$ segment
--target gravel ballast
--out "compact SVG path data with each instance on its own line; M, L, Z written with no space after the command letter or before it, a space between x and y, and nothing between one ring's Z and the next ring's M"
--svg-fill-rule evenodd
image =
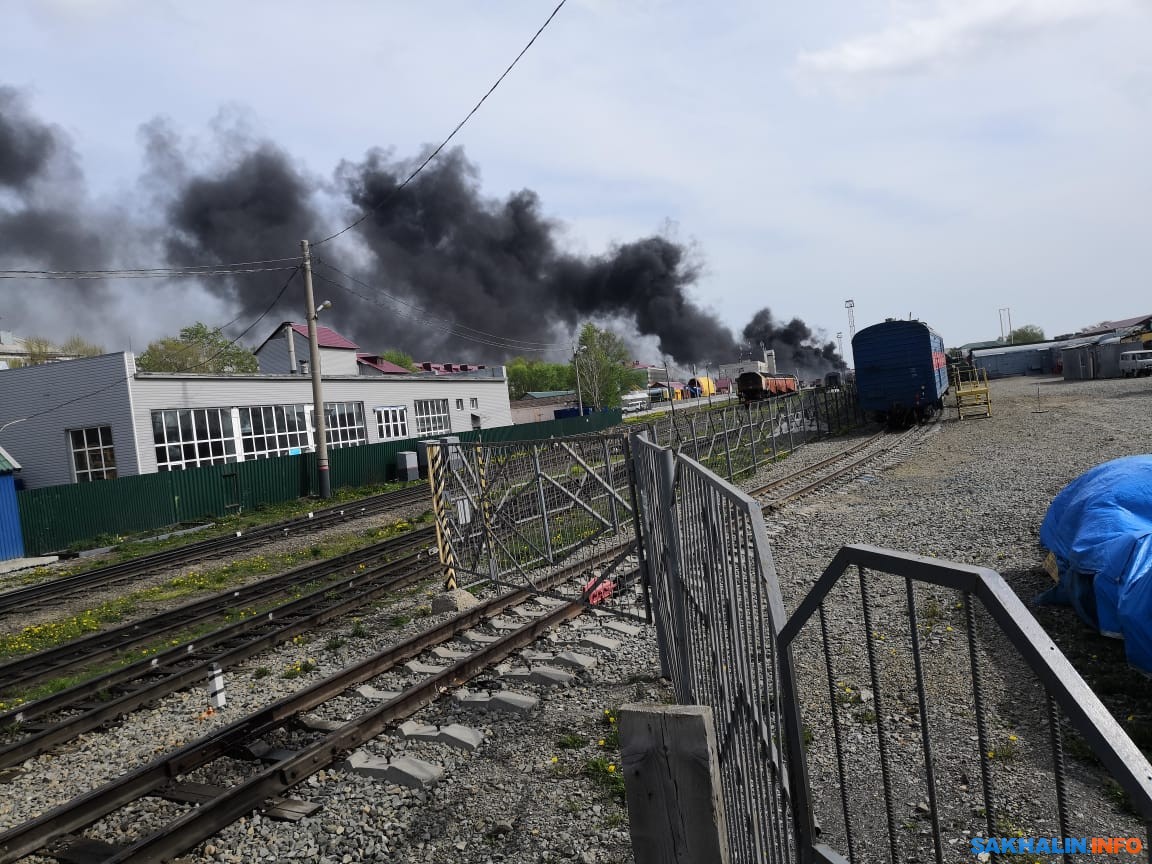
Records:
M625 637L616 656L597 655L598 666L565 689L518 683L511 688L541 698L531 714L472 714L447 696L415 716L426 724L459 723L483 730L486 739L474 753L385 734L367 746L376 756L412 755L444 767L442 782L426 791L408 789L338 768L317 774L293 793L324 807L298 824L254 816L241 820L181 859L188 862L307 861L428 861L473 864L550 861L631 862L626 812L608 784L586 774L592 760L618 765L603 713L629 701L667 701L670 691L660 680L654 634L647 626L639 636ZM993 417L987 420L951 420L917 434L909 445L868 467L864 475L767 516L786 609L790 613L842 544L865 543L999 570L1024 602L1052 583L1042 569L1036 534L1050 498L1075 476L1107 459L1144 452L1152 397L1152 379L1067 383L1052 379L1011 379L993 382ZM186 742L367 652L431 624L425 595L406 601L419 612L405 626L395 627L396 606L362 616L373 639L351 639L349 622L245 664L228 678L231 703L223 713L202 720L203 692L181 693L103 733L86 735L59 754L30 761L2 789L0 828L11 827L172 746ZM972 811L981 779L974 753L971 697L963 671L967 659L963 615L944 593L918 592L918 607L937 601L925 650L933 729L947 739L937 752L946 860L972 860L966 837L981 833L982 818ZM1043 703L994 639L984 639L980 655L995 740L1013 753L994 760L1008 827L1053 836L1052 783L1042 723ZM1125 666L1117 644L1089 633L1070 610L1043 606L1033 612L1121 722L1152 723L1150 684ZM885 703L877 718L897 741L895 762L912 766L897 793L898 830L910 857L924 844L926 826L915 791L918 725L903 709L909 670L893 663L880 674L899 697ZM1094 767L1070 756L1073 832L1090 835L1144 836L1136 821L1106 789ZM837 646L835 677L856 691L869 690L857 596L843 590L828 601L830 626ZM838 831L827 713L809 707L803 718L812 733L813 786L830 840ZM880 788L864 764L876 735L867 714L875 693L843 704L846 734L861 765L852 786ZM853 436L808 445L744 483L748 489L833 454L861 438ZM813 706L828 691L815 643L801 639L796 652L802 687ZM877 582L873 587L875 628L894 638L903 615L903 595ZM863 861L887 857L886 835L878 831L856 851ZM287 665L312 656L320 667L301 680L280 678ZM97 834L108 840L139 827L121 815L103 825ZM884 825L878 796L864 815L871 830ZM344 640L339 650L325 650L333 632ZM499 685L494 675L474 687ZM981 636L993 635L981 617Z

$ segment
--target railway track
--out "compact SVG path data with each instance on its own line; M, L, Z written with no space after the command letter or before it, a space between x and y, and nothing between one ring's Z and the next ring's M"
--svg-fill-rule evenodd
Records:
M498 596L196 740L0 835L0 864L44 850L56 856L73 857L82 851L90 861L129 862L168 860L187 851L246 814L272 803L299 814L305 802L284 802L282 796L305 779L335 763L349 751L374 738L395 722L438 698L584 610L581 601L552 601L528 611L525 606L537 593L528 587ZM123 808L131 807L133 824L149 824L140 812L149 798L189 804L159 830L146 830L128 846L114 846L97 839L72 836ZM621 546L541 579L540 589L557 588L575 572L583 572L619 553ZM243 778L230 787L181 782L180 778L222 762L220 773ZM269 747L262 738L291 728L298 744L288 752ZM377 704L350 688L375 680L388 690ZM356 718L317 723L304 712L323 713L325 704L336 701L331 713L343 719L355 703ZM513 608L526 619L513 625L496 617ZM494 635L476 632L487 625Z
M159 569L232 554L290 534L319 530L350 520L421 502L429 498L426 484L376 496L347 504L315 511L308 515L254 528L248 531L204 540L53 580L0 593L0 616L26 609L31 605L44 606L51 605L85 590L119 585Z
M106 725L169 694L204 682L216 668L224 670L275 646L350 613L368 603L440 573L439 561L420 551L381 564L314 591L260 615L239 621L186 643L0 715L0 728L12 728L14 740L0 745L0 769L12 766L48 751L78 735Z
M19 687L94 664L144 645L152 644L170 634L204 626L238 610L260 606L283 598L287 593L356 568L371 568L375 573L392 559L434 542L434 528L428 527L325 560L295 568L240 587L228 589L152 616L85 636L54 647L0 664L0 694L7 694ZM212 637L208 634L198 639L196 644L203 645ZM0 727L8 715L0 714ZM272 613L266 610L261 617L270 617Z
M771 494L770 499L762 502L763 510L768 511L779 509L790 502L819 490L846 476L863 468L877 459L922 436L926 427L915 427L902 433L878 433L842 451L797 471L750 490L748 494L758 499Z

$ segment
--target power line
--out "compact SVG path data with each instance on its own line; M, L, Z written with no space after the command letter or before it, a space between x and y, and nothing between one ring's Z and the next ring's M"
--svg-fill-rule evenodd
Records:
M297 265L273 300L257 318L236 337L212 356L198 363L184 368L173 374L183 374L205 366L223 354L229 348L233 346L270 313L282 297L300 269ZM107 385L33 414L21 419L25 421L35 419L119 386L133 378L134 374L119 378Z
M564 347L566 343L552 343L517 339L485 331L452 321L408 301L366 283L321 259L316 259L315 263L323 266L352 282L383 296L397 305L407 307L413 311L417 317L406 316L413 320L438 322L450 328L457 335L467 338L469 333L503 343L508 343L507 347L528 350L547 350ZM382 305L372 298L368 298L343 286L339 286L353 294L377 305Z
M203 265L214 269L180 268L144 270L85 270L63 271L23 270L0 270L0 279L31 279L76 280L140 278L161 278L165 279L210 276L226 276L245 273L282 272L296 269L292 266L260 267L242 267L229 269L229 265Z
M452 140L504 80L560 11L568 0L561 0L552 12L495 82L450 133L420 164L404 181L379 202L350 224L336 232L312 244L314 249L358 226L387 203L410 183Z

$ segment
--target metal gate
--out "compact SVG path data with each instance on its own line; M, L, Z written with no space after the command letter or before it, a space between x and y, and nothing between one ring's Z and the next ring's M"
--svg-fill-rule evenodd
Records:
M541 593L569 598L580 593L588 603L604 609L646 618L648 609L642 558L636 544L637 521L628 438L622 435L592 435L532 442L489 443L429 442L428 451L429 473L441 555L451 587L483 583L519 588L526 584ZM570 577L557 586L555 575L565 572Z

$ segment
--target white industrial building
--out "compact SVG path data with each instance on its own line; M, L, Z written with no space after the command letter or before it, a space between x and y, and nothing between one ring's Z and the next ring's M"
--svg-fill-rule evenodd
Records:
M282 326L256 351L262 373L254 375L215 375L137 372L134 354L126 352L0 371L0 444L22 464L21 481L30 488L248 460L310 451L315 448L311 378L300 373L299 360L308 358L308 338L299 338L299 325ZM329 447L342 447L512 425L504 368L498 365L459 374L413 374L357 350L357 346L324 327L320 353ZM290 352L295 353L296 370L292 372Z

